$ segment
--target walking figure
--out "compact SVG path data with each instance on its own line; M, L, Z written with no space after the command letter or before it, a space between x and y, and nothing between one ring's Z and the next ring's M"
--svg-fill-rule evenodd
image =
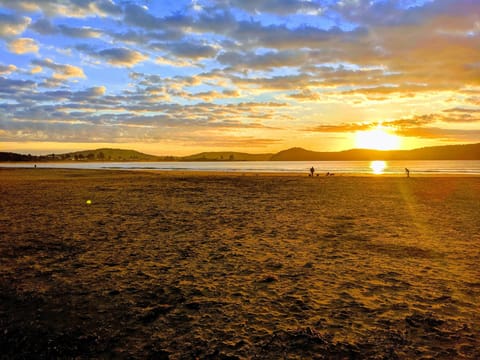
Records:
M408 168L405 168L405 172L407 177L410 177L410 172Z
M315 170L313 166L310 168L310 176L312 176L313 178L314 172Z

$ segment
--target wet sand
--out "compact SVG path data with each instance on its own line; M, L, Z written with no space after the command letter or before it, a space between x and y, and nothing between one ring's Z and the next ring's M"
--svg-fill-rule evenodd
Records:
M0 347L4 358L109 358L202 359L479 359L480 355L480 177L328 177L210 174L82 170L0 169Z

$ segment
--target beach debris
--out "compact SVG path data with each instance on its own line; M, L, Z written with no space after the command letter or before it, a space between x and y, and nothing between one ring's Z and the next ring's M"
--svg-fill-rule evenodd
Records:
M89 205L93 204L92 203L92 202L89 198L87 201L86 199L86 204Z

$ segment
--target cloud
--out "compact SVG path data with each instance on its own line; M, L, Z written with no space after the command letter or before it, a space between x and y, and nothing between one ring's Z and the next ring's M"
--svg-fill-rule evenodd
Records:
M42 18L40 19L30 25L29 28L30 29L42 35L52 35L58 33L58 29L54 26L52 24L49 19Z
M147 9L145 7L130 3L126 5L124 12L124 21L129 24L140 27L148 29L155 29L162 28L162 20L148 13Z
M29 80L22 80L8 79L4 77L0 76L0 94L4 94L4 95L13 97L17 96L21 97L24 93L33 90L36 86L36 82Z
M144 61L149 58L138 51L129 49L124 47L109 48L102 50L97 50L92 46L88 44L80 44L75 46L75 50L81 51L89 55L89 56L97 58L107 62L108 64L120 67L132 67L139 63Z
M11 64L9 65L4 65L0 64L0 75L4 75L9 74L17 70L17 68L16 66Z
M86 89L87 90L77 92L76 95L79 99L92 98L96 98L105 95L106 90L106 86L97 86Z
M67 65L62 64L58 64L54 62L50 59L40 60L36 59L32 61L32 65L49 68L54 71L53 75L53 79L59 80L63 80L71 78L86 78L82 68L73 65L65 64Z
M101 1L95 0L97 1L92 1L92 7L95 9L96 13L101 15L102 16L107 16L109 15L114 16L119 16L123 14L122 8L111 0L99 0Z
M335 27L325 30L314 26L308 25L292 28L284 24L278 25L270 25L266 26L259 22L251 21L241 21L231 35L236 40L242 42L244 46L253 47L261 47L281 49L300 49L305 48L316 49L321 48L330 44L343 44L343 46L351 42L354 43L365 37L368 33L365 28L358 27L350 31L345 31L337 27Z
M442 116L434 113L435 114L428 114L416 115L409 117L398 119L388 121L383 123L389 126L399 128L405 128L422 127L442 120Z
M72 27L65 25L59 25L59 30L63 35L75 38L96 38L101 36L102 35L102 31L97 29L94 29L90 27Z
M29 0L24 0L20 1L14 0L2 0L2 6L19 11L21 11L30 13L41 12L48 17L64 17L81 18L97 16L101 17L112 16L117 16L121 15L122 11L120 6L115 4L112 0Z
M193 66L193 62L185 60L172 57L173 58L161 57L157 57L155 61L157 64L170 66L175 67L184 67Z
M404 27L417 26L435 19L443 18L442 27L447 28L456 27L462 24L461 17L465 20L475 18L478 13L478 5L475 1L469 0L446 0L424 1L408 7L403 6L399 1L393 0L378 1L362 0L343 0L330 7L344 18L357 23L378 27ZM462 28L469 21L463 23Z
M192 28L193 32L211 34L219 34L231 37L232 32L240 26L239 22L235 16L232 13L230 9L225 9L222 11L218 11L218 9L207 9L203 12L195 19L184 16L182 17L177 16L170 17L168 23L170 27Z
M39 47L35 40L30 38L18 38L9 42L8 47L9 51L16 54L36 53L39 51Z
M253 52L242 53L233 51L229 52L225 52L218 56L217 59L221 64L230 66L239 69L257 69L266 70L281 67L299 67L305 64L308 60L308 53L290 50L284 51L269 51L263 54L257 54Z
M243 48L259 46L281 49L286 48L298 50L303 47L310 47L315 48L328 41L355 41L360 37L365 36L366 30L358 27L348 32L336 27L327 30L308 25L293 28L285 24L271 25L264 25L260 21L250 20L237 20L226 5L221 12L213 8L211 12L203 11L196 18L186 14L176 14L164 17L158 17L149 13L147 8L137 5L130 4L125 7L125 22L139 28L164 32L169 31L179 34L184 33L213 34L231 39L234 43L239 42ZM281 2L276 2L284 4L293 3L296 9L301 4L308 7L310 2L289 0ZM264 2L263 6L268 7L268 3Z
M480 137L480 130L449 129L442 128L436 127L427 127L417 128L411 127L413 128L406 128L397 130L396 133L399 135L407 137L413 137L427 139L431 139L451 141L468 141L466 142L477 141Z
M191 98L196 98L201 99L205 101L211 101L219 99L226 98L238 97L241 93L237 90L228 90L220 92L211 90L212 91L197 92L199 93L189 94L185 94L186 97Z
M281 15L286 15L299 13L315 15L319 15L322 10L319 1L293 0L224 0L218 2L222 3L224 7L236 7L252 14L265 13Z
M91 54L97 57L103 59L109 63L115 66L122 66L131 67L140 62L144 61L148 58L137 51L126 49L128 48L110 48Z
M266 147L272 145L278 145L281 141L280 139L272 138L258 138L251 136L244 136L232 135L228 136L222 135L211 134L200 136L194 134L184 139L184 140L193 145L200 146L210 149L215 148L219 148L223 149L227 148L236 147L245 148L247 151L253 147Z
M426 139L432 139L448 141L477 141L480 135L480 130L474 129L461 129L443 128L435 125L443 123L458 122L480 122L480 116L473 119L464 116L452 117L448 109L449 116L439 113L417 115L406 118L379 122L351 123L320 125L310 128L304 130L309 131L327 133L351 133L359 131L367 131L375 128L380 124L396 135L407 137L412 137Z
M307 74L299 73L301 74L295 75L276 76L268 77L253 77L247 78L235 76L231 76L230 79L235 85L243 89L252 91L252 88L264 90L283 90L290 91L307 89L311 87L323 86L321 79L313 78Z
M98 142L111 143L126 143L133 142L152 143L160 141L171 142L173 138L177 143L209 147L225 147L234 146L249 149L253 146L262 147L279 143L278 139L262 137L223 134L203 128L188 127L188 131L183 127L174 127L144 126L132 123L127 124L91 122L87 119L79 121L48 121L41 122L25 120L21 122L7 124L0 118L0 128L5 130L0 133L0 141L23 141L27 139L31 141L68 142L94 143ZM156 123L162 123L162 118L156 118Z
M84 78L86 77L82 69L76 66L70 65L66 64L68 65L62 65L61 67L57 67L57 71L54 75L54 78L58 79L79 78Z
M305 129L306 131L326 133L344 133L342 132L350 133L358 131L365 131L373 129L379 124L377 123L351 123L347 124L343 124L333 125L320 125L313 127Z
M478 116L480 109L473 109L469 110L463 109L449 109L442 112L413 116L409 118L405 118L384 122L384 124L388 124L397 128L412 128L420 126L425 126L430 124L449 123L473 123L477 122L480 123L480 116Z
M39 73L43 71L43 68L42 67L37 65L38 66L35 66L31 67L30 72L31 74L35 74Z
M480 108L477 107L473 108L465 108L458 107L454 108L443 110L443 115L442 120L446 123L480 123Z
M0 111L8 114L1 127L8 130L2 134L2 139L10 141L18 141L24 138L40 141L57 141L61 142L80 141L86 142L93 141L120 142L139 141L154 142L164 139L175 139L192 144L209 141L236 144L236 146L247 146L249 139L250 145L265 146L279 141L259 136L240 136L238 130L252 129L259 130L272 128L266 126L261 122L275 117L276 111L283 104L273 103L248 103L226 104L201 103L190 105L181 105L159 101L152 101L152 95L139 88L137 92L127 91L118 95L107 95L105 86L97 86L78 91L62 89L47 91L31 91L18 98L18 104L0 104ZM199 94L204 97L238 96L238 91L228 90L221 93ZM29 85L20 82L14 83L6 80L9 88L20 87ZM161 77L155 78L149 75L146 85L161 81ZM43 60L36 63L53 68L56 64ZM132 78L143 79L143 74L133 74Z
M207 58L215 56L217 52L216 48L212 46L204 44L198 44L187 42L181 41L183 42L179 42L166 45L166 47L173 55L178 56L183 58L196 59Z
M480 113L480 108L465 108L458 107L454 108L443 110L443 112L448 113Z
M9 38L22 34L30 23L31 19L27 17L22 17L15 15L9 15L0 13L0 38L8 39Z
M320 95L316 92L314 92L308 89L304 89L304 90L288 95L288 97L299 101L317 101L321 99Z
M54 26L49 19L42 18L33 23L28 28L42 35L50 35L61 34L73 38L97 38L104 34L102 30L92 28L88 26L80 27L73 27L66 25L61 24L57 26Z

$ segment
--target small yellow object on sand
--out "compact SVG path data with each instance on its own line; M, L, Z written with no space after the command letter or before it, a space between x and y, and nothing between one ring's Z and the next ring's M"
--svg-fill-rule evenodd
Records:
M86 200L86 204L89 205L93 202L90 200Z

